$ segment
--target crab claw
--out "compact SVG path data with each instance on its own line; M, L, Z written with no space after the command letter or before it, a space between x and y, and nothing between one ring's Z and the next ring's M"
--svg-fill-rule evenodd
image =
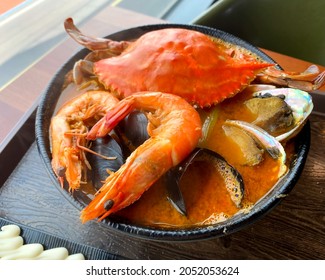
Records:
M126 47L128 47L130 43L131 42L123 41L119 41L119 42L108 39L102 38L97 38L85 35L75 26L72 18L67 18L64 23L64 26L66 31L70 36L73 39L80 44L88 49L93 51L96 50L104 50L108 51L117 55L124 51Z

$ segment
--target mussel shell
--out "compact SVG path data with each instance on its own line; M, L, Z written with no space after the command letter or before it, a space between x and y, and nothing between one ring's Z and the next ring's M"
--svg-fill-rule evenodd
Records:
M149 138L147 130L148 120L144 113L136 110L132 112L124 119L120 122L116 130L118 135L120 138L124 147L131 153L133 151L144 142Z
M242 200L244 196L244 183L242 178L239 172L226 161L222 156L215 152L211 150L203 148L196 148L189 156L176 167L170 171L174 175L170 178L174 178L175 184L169 184L167 188L174 187L176 184L179 187L180 180L185 173L190 164L194 163L196 161L206 161L213 165L216 171L220 173L220 174L224 180L226 188L229 194L231 199L238 208L240 208ZM170 189L169 193L174 193L176 192ZM171 198L175 204L177 200Z
M91 149L95 152L101 155L109 157L115 157L115 159L106 159L100 156L91 153L87 153L87 158L90 164L92 169L90 173L91 173L91 178L93 186L97 189L101 188L105 180L109 175L108 170L115 172L119 169L124 162L124 158L122 148L114 138L108 135L107 137L97 139L94 141L92 143Z
M178 167L175 168L170 170L162 177L162 178L167 190L167 198L168 200L175 209L182 215L186 216L187 212L185 202L182 193L180 189L179 182L180 177L178 171Z

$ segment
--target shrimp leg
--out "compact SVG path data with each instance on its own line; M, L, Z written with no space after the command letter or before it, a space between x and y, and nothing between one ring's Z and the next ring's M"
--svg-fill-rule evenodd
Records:
M145 92L136 94L125 98L100 121L99 125L95 125L89 133L88 138L97 137L109 132L122 119L131 111L135 109L141 110L147 113L148 121L148 131L150 138L135 150L127 159L125 163L119 170L108 177L102 187L96 194L93 200L81 213L81 219L83 223L96 218L103 219L113 213L128 206L138 200L145 191L165 173L171 168L180 163L196 146L201 136L201 131L202 125L199 115L195 109L181 97L169 94L156 92Z

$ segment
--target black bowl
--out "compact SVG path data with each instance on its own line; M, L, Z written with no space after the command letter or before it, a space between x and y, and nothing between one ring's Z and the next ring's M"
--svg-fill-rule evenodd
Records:
M203 239L223 236L239 230L256 221L268 212L281 201L282 198L290 192L295 185L303 169L307 156L310 144L310 126L308 122L295 139L295 149L296 153L295 158L290 166L290 170L280 182L274 186L270 192L257 202L250 212L236 215L226 221L210 226L188 229L170 230L156 229L148 228L106 219L101 222L113 229L141 238L165 241L183 241ZM62 96L61 91L65 75L73 66L76 61L83 58L89 51L84 48L70 58L55 75L45 91L40 102L37 112L36 119L36 140L39 152L49 174L52 179L55 186L70 203L81 211L89 202L89 198L81 192L76 191L72 194L65 188L61 188L51 167L51 156L49 136L49 129L51 118L59 104L68 97ZM249 50L265 60L273 63L274 61L259 49L244 41L228 33L207 27L191 25L171 24L157 24L137 27L118 32L106 37L115 40L130 40L135 39L147 32L154 30L172 27L179 27L199 31L208 35L213 36L238 45Z

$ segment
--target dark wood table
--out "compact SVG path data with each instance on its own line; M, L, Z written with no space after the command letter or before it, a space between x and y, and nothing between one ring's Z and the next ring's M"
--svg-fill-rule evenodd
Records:
M65 239L103 249L130 259L325 259L325 116L312 114L310 118L311 128L311 147L303 173L293 191L272 211L256 223L240 231L225 237L185 243L159 242L138 239L115 231L100 223L92 222L82 225L79 219L79 211L66 201L54 186L39 156L34 139L34 114L40 95L53 75L69 56L80 48L72 40L68 39L37 63L0 93L0 139L1 175L2 181L0 187L0 217L50 233ZM118 8L108 7L86 23L82 28L86 33L101 36L129 27L160 22L160 20ZM284 68L290 70L302 70L310 63L265 50L272 57ZM7 163L12 161L16 162L11 166Z

